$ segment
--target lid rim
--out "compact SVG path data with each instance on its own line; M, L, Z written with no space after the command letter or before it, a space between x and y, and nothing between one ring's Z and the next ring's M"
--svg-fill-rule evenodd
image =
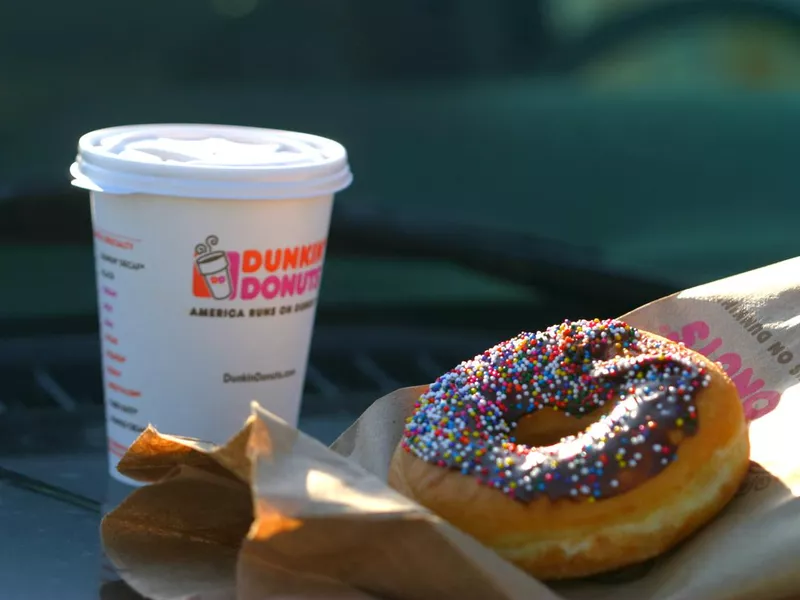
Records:
M186 185L182 180L169 180L141 183L137 185L113 185L99 177L91 178L80 172L76 174L74 162L71 169L73 177L70 185L93 192L120 195L141 195L166 196L184 199L238 200L273 201L310 198L338 193L349 187L355 179L349 170L342 170L337 177L326 180L327 185L308 185L320 182L302 182L306 185L269 186L245 183L237 186L225 181L215 182L205 182L203 186Z
M101 129L84 134L78 141L78 153L70 168L74 186L93 191L120 194L142 194L202 198L256 199L279 199L300 198L339 192L349 186L353 179L346 150L342 144L316 135L289 131L243 126L168 123L159 124L131 125ZM283 143L300 151L301 156L308 156L308 161L257 164L253 165L200 163L153 162L118 155L127 148L125 143L146 140L148 132L155 138L190 140L204 140L214 136L235 141L250 140L272 146ZM112 151L101 143L117 137Z

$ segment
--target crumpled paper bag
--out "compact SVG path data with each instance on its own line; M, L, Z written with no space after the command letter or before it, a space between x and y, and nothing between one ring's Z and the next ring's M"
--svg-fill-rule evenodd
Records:
M150 428L141 435L118 466L127 477L152 484L136 490L102 521L102 536L107 555L130 586L153 600L257 600L278 598L385 599L402 600L436 598L553 600L558 599L724 600L800 598L800 454L794 448L800 417L800 264L798 258L684 291L654 302L621 317L632 324L682 342L724 365L736 384L751 424L751 471L734 500L718 517L674 551L643 564L589 579L548 585L538 582L386 484L389 461L410 411L424 386L398 390L376 401L329 449L256 405L244 429L222 448L213 448L195 441L163 435ZM594 315L564 315L575 319Z

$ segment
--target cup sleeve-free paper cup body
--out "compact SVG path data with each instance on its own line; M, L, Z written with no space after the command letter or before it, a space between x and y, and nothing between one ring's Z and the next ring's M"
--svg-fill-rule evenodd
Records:
M109 445L112 456L120 456L150 422L162 430L220 443L237 431L249 412L249 402L256 398L287 422L296 424L322 271L333 196L276 201L196 200L142 195L122 196L93 192L92 203Z

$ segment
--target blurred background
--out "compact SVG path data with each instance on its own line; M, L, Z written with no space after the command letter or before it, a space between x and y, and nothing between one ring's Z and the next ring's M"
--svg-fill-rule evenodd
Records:
M7 598L56 597L78 570L50 540L80 536L93 549L106 470L91 224L87 194L68 185L78 137L95 128L149 122L226 123L298 130L331 137L348 147L355 184L337 197L300 426L328 443L378 396L400 386L424 383L500 339L566 318L617 316L661 295L797 255L800 208L800 0L184 0L123 2L32 0L0 3L0 488L4 481L57 495L94 512L83 525L46 507L26 521L22 510L3 526L59 532L32 539L32 556L55 556L36 595L23 586ZM0 578L21 577L12 558Z
M22 397L31 395L30 362L57 362L49 336L26 355L18 340L61 334L94 336L96 306L88 202L85 193L70 187L67 173L79 135L96 128L143 122L212 122L294 129L332 137L348 147L357 181L337 200L320 306L320 326L389 327L386 339L406 339L392 328L418 327L422 336L439 330L448 339L481 331L487 341L569 316L614 316L660 295L796 255L800 110L800 0L474 0L184 0L105 3L89 1L5 3L0 24L0 333L8 338L5 361L21 367ZM411 369L387 379L393 383L417 383L432 375ZM480 349L481 341L454 344L454 356ZM0 395L0 412L22 401ZM66 357L79 356L72 339L63 343ZM413 349L430 341L412 336L404 344ZM337 365L328 370L346 372L352 365Z
M88 218L88 204L74 205L52 193L69 194L67 170L79 135L95 128L130 123L180 121L233 123L310 131L339 140L349 149L357 182L339 201L341 209L379 211L370 217L390 219L396 213L431 222L458 222L467 234L492 228L502 245L503 232L536 234L590 249L588 256L608 267L683 287L796 254L792 213L797 202L795 173L800 77L800 2L789 0L427 0L377 3L370 0L172 0L168 2L37 2L4 4L0 27L0 242L87 244L90 238L71 219ZM0 311L84 312L93 301L93 287L81 278L90 258L71 247L56 263L32 264L74 282L70 294L57 298L36 292L25 268L4 265L4 287L16 290L0 299ZM469 283L475 273L420 275L417 264L410 274L399 271L386 281L428 299L514 297L513 281ZM325 299L357 303L365 292L348 286L349 266L336 263L326 271ZM34 209L30 195L51 197L49 210ZM396 286L377 286L394 299Z
M101 408L92 240L87 194L70 186L68 172L79 136L95 128L146 122L211 122L293 129L335 138L348 148L356 181L337 198L308 387L308 406L336 407L343 397L356 414L384 389L423 382L495 340L569 317L615 316L663 294L797 255L800 139L800 0L404 0L183 0L104 3L87 0L63 2L4 3L0 23L0 361L6 388L0 392L0 424L41 423L31 412L88 407Z

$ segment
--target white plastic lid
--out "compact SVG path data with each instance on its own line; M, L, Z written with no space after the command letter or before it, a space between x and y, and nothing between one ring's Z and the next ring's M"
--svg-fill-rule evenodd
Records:
M70 168L73 185L85 189L116 194L147 194L197 198L248 199L283 199L313 197L337 192L349 186L352 180L345 148L335 141L307 134L251 127L193 124L148 124L101 129L82 136L79 141L77 158Z

